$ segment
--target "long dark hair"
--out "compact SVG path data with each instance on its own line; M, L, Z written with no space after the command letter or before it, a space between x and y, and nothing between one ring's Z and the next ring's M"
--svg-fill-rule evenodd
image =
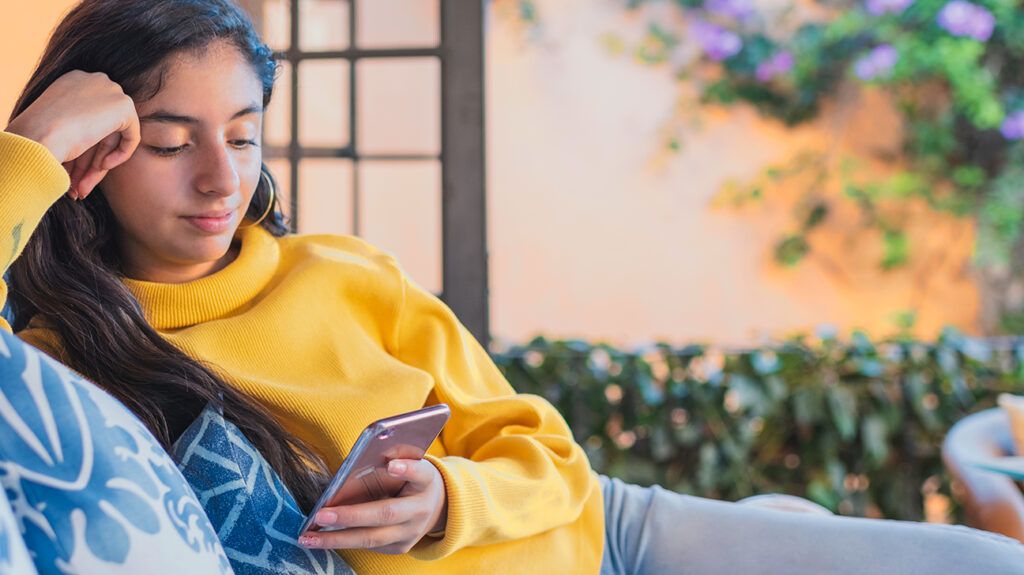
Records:
M161 337L146 321L139 303L122 282L123 270L118 253L115 218L100 188L79 203L64 196L50 208L10 270L10 302L17 332L35 316L59 335L63 361L125 403L148 427L165 447L169 447L182 417L195 416L208 402L222 407L225 417L237 425L279 474L304 509L311 507L323 486L326 472L321 458L298 438L288 433L264 406L224 382L211 367L189 356ZM153 97L160 90L170 54L203 50L217 39L229 42L246 57L262 82L264 107L270 102L277 66L271 50L262 43L247 15L230 0L84 0L69 12L55 30L36 69L16 105L11 118L18 116L57 79L69 71L103 72L137 102ZM286 234L289 228L263 177L246 214L255 221L273 201L272 212L260 225L276 237ZM273 179L264 164L261 168L268 179Z

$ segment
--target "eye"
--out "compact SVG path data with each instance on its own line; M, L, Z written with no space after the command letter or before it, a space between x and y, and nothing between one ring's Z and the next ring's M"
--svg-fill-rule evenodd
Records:
M159 147L153 146L148 146L156 155L161 156L173 156L178 154L189 146L186 144L181 146L168 148Z
M237 148L242 149L248 147L258 147L258 143L254 140L234 140L230 143Z

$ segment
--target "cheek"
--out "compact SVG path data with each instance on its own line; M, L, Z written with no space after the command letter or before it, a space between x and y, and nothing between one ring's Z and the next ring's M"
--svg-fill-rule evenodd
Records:
M114 213L125 228L134 227L124 218L128 217L135 221L153 221L174 208L180 200L179 196L182 189L182 176L173 170L150 161L145 158L136 156L117 168L109 172L100 185Z
M261 181L261 161L258 157L254 162L247 162L245 166L240 171L240 190L243 197L243 206L248 205Z

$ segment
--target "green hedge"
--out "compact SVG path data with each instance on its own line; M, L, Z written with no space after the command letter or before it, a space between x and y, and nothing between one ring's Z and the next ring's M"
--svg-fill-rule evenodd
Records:
M495 361L518 391L544 396L561 410L597 470L640 484L658 483L679 492L730 500L760 493L788 493L804 496L841 514L922 520L924 494L950 495L950 481L942 466L939 448L948 428L967 413L992 406L1001 391L1019 391L1024 374L1024 339L977 340L947 329L935 344L898 339L875 343L859 332L842 341L830 334L802 336L765 349L725 350L696 345L680 348L659 344L631 353L602 344L537 338L526 345L493 352ZM961 520L960 509L953 505L953 520Z

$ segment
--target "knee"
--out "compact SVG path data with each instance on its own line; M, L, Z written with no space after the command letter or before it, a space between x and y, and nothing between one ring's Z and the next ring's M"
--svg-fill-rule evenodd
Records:
M823 515L834 515L830 510L818 504L806 499L792 495L782 494L762 494L744 498L735 503L739 504L774 509L782 511Z

